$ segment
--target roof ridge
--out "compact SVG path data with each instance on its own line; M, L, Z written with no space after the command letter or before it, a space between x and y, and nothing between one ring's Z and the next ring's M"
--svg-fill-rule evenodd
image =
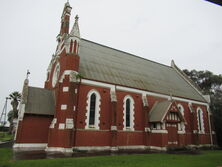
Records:
M173 68L169 65L167 65L157 62L155 62L155 61L144 58L131 53L124 51L114 48L113 48L109 46L98 43L87 39L81 38L81 40L85 40L85 41L93 43L101 46L104 47L114 50L120 52L127 54L130 56L136 57L150 62L164 66L169 68Z

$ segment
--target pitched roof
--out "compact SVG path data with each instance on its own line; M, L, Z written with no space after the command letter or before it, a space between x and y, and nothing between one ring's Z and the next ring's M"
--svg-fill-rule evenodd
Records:
M54 115L55 111L55 105L53 91L48 90L43 88L29 87L28 88L28 95L27 102L25 110L25 113L33 114L44 115Z
M172 102L167 100L168 101L156 102L149 113L149 121L152 122L162 122L163 119L165 114L166 114L169 109L170 105L171 107Z
M81 39L80 46L80 66L79 71L81 75L85 78L114 84L119 85L155 92L168 95L172 94L174 96L186 98L204 102L206 102L204 98L180 75L171 67L154 62L134 55L121 51L105 46L92 42L85 39Z
M166 115L169 111L174 111L178 112L178 117L179 115L180 120L186 123L186 121L184 117L179 110L179 108L177 106L176 102L173 100L166 100L164 101L160 101L160 102L158 101L154 104L150 112L149 113L149 121L152 122L163 122ZM173 105L173 110L172 108Z

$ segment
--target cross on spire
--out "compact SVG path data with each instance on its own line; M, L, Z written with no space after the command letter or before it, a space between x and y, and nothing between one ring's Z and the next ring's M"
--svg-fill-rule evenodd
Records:
M27 70L26 77L27 80L30 74L29 70Z

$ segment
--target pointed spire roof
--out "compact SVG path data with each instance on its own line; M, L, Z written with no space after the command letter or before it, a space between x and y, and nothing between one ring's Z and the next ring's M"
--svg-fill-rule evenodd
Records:
M79 18L77 14L75 17L75 22L70 33L70 36L74 36L80 38L80 33L79 29L78 20Z
M69 3L69 1L67 1L64 6L62 14L62 18L66 13L69 13L70 14L72 8Z

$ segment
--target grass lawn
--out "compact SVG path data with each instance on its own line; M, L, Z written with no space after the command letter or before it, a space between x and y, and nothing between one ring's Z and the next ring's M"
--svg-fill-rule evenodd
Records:
M0 132L0 141L4 141L11 140L13 137L13 135L8 133L9 132Z
M93 167L217 167L222 166L222 151L203 151L202 154L196 155L182 155L158 153L154 154L149 154L127 155L104 156L90 157L68 158L53 159L35 160L26 160L14 161L10 158L12 158L12 150L8 148L0 148L0 167L84 167L88 166Z

